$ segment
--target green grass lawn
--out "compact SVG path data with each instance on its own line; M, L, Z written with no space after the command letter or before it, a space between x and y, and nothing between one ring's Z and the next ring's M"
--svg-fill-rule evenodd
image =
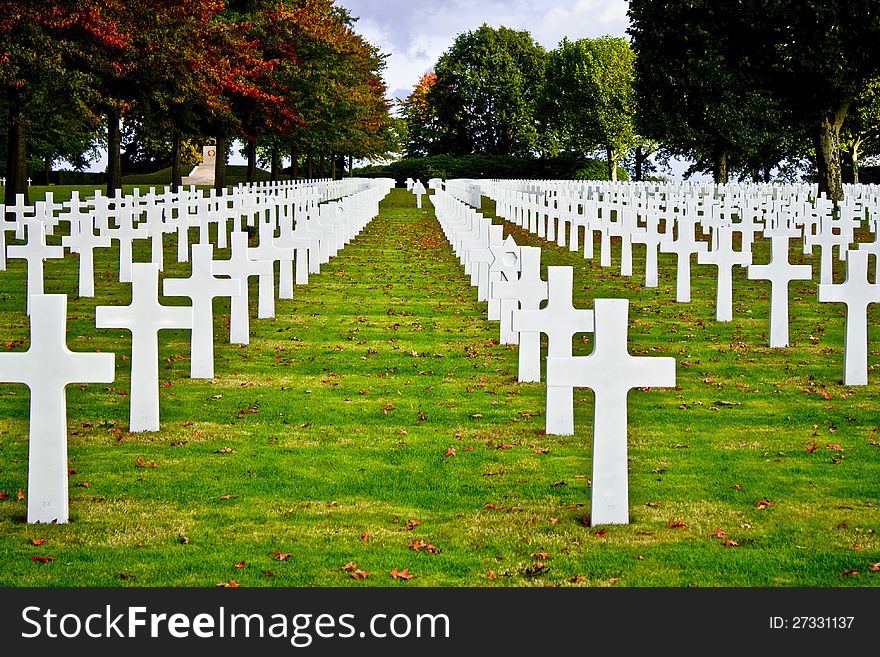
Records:
M770 350L766 343L769 284L735 275L733 323L714 321L714 268L693 265L693 302L675 304L674 257L661 254L660 288L644 289L638 245L633 278L619 277L617 252L611 269L538 239L506 223L518 243L543 246L542 263L575 266L575 306L590 307L594 297L630 298L630 353L676 357L678 387L632 392L629 397L630 525L591 528L584 523L589 513L592 394L575 390L575 437L544 436L544 384L517 384L517 348L497 345L498 333L446 243L429 203L417 211L413 195L397 189L382 203L379 217L290 300L276 302L277 318L252 321L249 346L228 345L228 302L216 302L216 379L189 380L189 334L174 330L161 333L161 432L127 434L129 333L94 328L94 306L129 302L129 287L115 282L116 248L98 253L95 299L76 299L76 257L46 263L46 293L69 293L68 345L75 351L116 351L117 380L112 384L71 385L67 391L71 522L65 525L27 525L19 488L26 492L28 391L22 385L0 385L0 586L211 586L232 580L243 586L802 586L807 587L878 586L880 574L869 567L880 561L880 434L877 307L870 311L870 386L842 387L843 307L817 303L814 283L791 286L791 348ZM0 277L0 351L27 349L23 261L13 260ZM187 276L169 238L164 277ZM589 335L576 337L575 354L590 353ZM393 569L410 569L411 581L391 579ZM148 260L149 244L137 247L137 259ZM348 563L371 575L356 580ZM768 261L764 243L755 262Z

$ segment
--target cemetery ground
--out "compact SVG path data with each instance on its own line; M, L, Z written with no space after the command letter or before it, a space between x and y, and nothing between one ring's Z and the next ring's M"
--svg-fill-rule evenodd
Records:
M68 345L72 350L116 352L116 382L68 386L70 524L26 525L28 390L22 385L0 385L0 585L5 586L624 586L846 587L880 585L880 405L878 308L869 309L869 386L842 386L844 306L817 303L815 281L791 284L791 347L767 347L769 282L747 280L741 267L734 274L734 321L715 322L715 269L694 264L692 303L675 303L674 256L660 255L660 288L642 286L644 247L635 246L634 277L620 277L617 251L610 269L547 242L504 223L519 244L542 246L542 264L575 267L575 306L589 308L596 297L630 298L629 353L676 357L678 387L629 393L630 525L589 527L592 393L575 389L575 436L544 435L544 383L517 383L517 347L497 344L498 332L445 241L428 202L417 211L414 196L398 188L382 203L380 216L289 300L277 302L276 319L252 319L250 345L228 345L229 301L215 301L216 376L207 382L188 379L189 333L168 330L160 333L161 432L128 434L128 332L95 329L94 306L128 303L130 287L116 282L117 247L96 253L96 297L76 298L76 256L46 263L46 293L68 293ZM12 259L0 278L0 350L25 351L28 340L23 261ZM169 240L163 278L187 276ZM574 355L590 353L590 334L575 338ZM768 261L768 240L756 246L756 264ZM139 242L135 259L148 260L149 243ZM169 306L186 300L165 297Z

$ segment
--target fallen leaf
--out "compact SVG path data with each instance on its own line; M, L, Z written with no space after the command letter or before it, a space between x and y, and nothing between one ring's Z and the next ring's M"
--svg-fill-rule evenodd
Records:
M717 538L721 539L723 538L727 538L728 536L725 532L720 529L716 529L713 533L713 535Z
M671 517L668 523L668 528L686 528L687 526L682 519Z
M472 414L470 417L474 419L478 419L483 417L483 415L479 413L475 413L477 414Z
M367 542L369 539L369 534L366 532L361 532L361 539L363 542Z
M454 447L450 447L445 451L444 456L446 457L453 456L457 453Z
M492 570L487 568L487 579L493 580L497 577L495 572Z
M807 453L811 453L815 452L818 447L818 443L814 441L811 442L811 443L807 445L805 449Z
M646 507L657 508L661 506L661 502L650 502L646 503Z
M551 553L542 552L538 552L530 555L532 558L541 559L547 559L551 557Z
M739 545L736 541L729 539L722 543L723 546L728 547L739 547Z
M545 573L549 569L544 562L537 561L526 568L524 572L525 576L533 576Z
M42 545L43 543L47 542L48 538L39 538L35 539L29 539L30 544L36 546Z
M17 501L21 501L25 500L25 495L22 489L20 488L19 487L17 494Z
M608 583L613 584L617 583L619 581L618 578L616 578L612 577L612 578L607 579Z
M762 499L755 502L755 507L760 510L766 509L767 508L773 506L773 502L766 499Z
M844 569L840 574L840 576L849 576L858 575L859 571L852 569Z
M357 580L364 579L370 575L368 572L358 569L350 573L352 577Z
M587 577L583 575L577 575L569 578L568 581L571 583L577 583L575 584L583 583L587 581Z
M43 563L47 563L53 561L55 557L48 556L32 555L31 558L32 561Z
M413 530L415 526L419 525L422 523L421 522L415 519L411 519L406 522L406 529L411 530Z
M221 582L217 583L216 587L232 588L236 588L240 586L235 580L229 578L228 582Z
M5 500L7 500L9 497L8 493L4 490L0 490L0 501Z
M411 579L415 576L408 573L408 567L400 572L396 566L390 573L393 579L400 579L407 580Z
M246 564L246 561L244 560L235 564L235 568L239 569L243 568Z
M357 564L358 563L349 561L342 568L343 571L353 571L357 569Z
M868 570L873 571L880 571L880 562L876 563L870 563L868 566Z
M219 497L218 499L224 500L228 500L232 499L238 495L228 494L227 494Z

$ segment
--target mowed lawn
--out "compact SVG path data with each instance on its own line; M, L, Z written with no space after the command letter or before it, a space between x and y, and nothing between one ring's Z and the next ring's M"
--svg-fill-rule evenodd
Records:
M76 299L76 256L46 263L46 293L69 293L68 345L75 351L116 351L116 382L67 387L71 523L51 526L25 524L27 467L28 388L0 384L0 585L5 586L262 586L784 586L829 587L880 585L880 379L875 368L866 387L842 387L844 307L816 302L815 283L791 284L791 348L767 347L769 284L735 272L734 322L714 321L715 268L693 265L693 302L675 303L674 256L661 255L660 288L643 288L643 246L635 246L635 277L620 277L618 243L611 269L536 238L506 223L518 243L543 246L542 264L575 266L575 306L591 307L594 297L630 298L630 353L677 358L677 388L632 391L629 397L630 525L589 527L592 393L576 389L575 436L544 436L544 385L517 383L517 347L497 345L498 332L443 237L428 200L420 211L407 191L394 189L371 224L289 300L276 301L276 319L256 320L256 280L252 281L251 344L228 345L228 301L215 301L216 379L189 380L189 335L179 330L161 333L161 432L130 435L128 428L130 334L94 328L94 306L129 301L130 287L116 282L117 248L98 254L95 299ZM0 276L0 354L28 348L24 262L14 259ZM163 277L188 276L169 236ZM878 308L870 310L870 365L878 365ZM575 339L575 354L590 353L590 335ZM149 259L146 240L136 247L137 260ZM754 261L767 262L767 247L762 243ZM396 579L389 573L406 569L413 579Z

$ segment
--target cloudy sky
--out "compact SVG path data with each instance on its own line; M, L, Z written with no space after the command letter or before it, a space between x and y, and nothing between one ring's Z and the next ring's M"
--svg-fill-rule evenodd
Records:
M503 25L510 28L528 30L536 41L551 50L566 36L572 39L609 35L624 36L628 25L626 0L441 0L337 0L337 4L346 8L358 19L354 29L388 56L385 78L390 98L405 98L421 75L431 69L441 54L449 48L458 34L476 29L483 23L496 27Z

